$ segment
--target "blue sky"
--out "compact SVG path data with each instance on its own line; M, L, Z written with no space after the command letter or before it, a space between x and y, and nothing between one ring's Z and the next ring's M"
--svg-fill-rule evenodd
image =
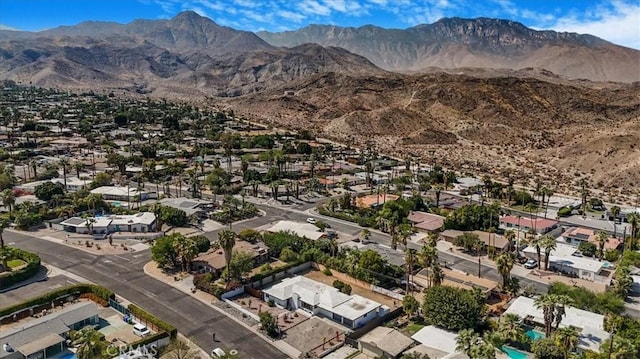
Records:
M343 26L359 26L371 24L387 28L405 28L424 23L431 23L443 17L493 17L514 20L536 29L548 29L592 34L621 45L640 49L640 0L615 0L611 1L595 0L430 0L26 0L0 0L0 26L23 30L35 31L63 25L71 25L87 20L114 21L124 23L140 18L152 19L169 18L184 10L193 10L212 19L217 23L239 29L253 31L265 30L272 31L294 30L310 24L333 24Z

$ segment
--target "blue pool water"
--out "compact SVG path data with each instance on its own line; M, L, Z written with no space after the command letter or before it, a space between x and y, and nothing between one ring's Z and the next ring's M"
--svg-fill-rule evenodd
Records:
M501 349L509 358L514 359L526 359L530 356L525 352L521 351L505 346L504 345Z
M531 329L530 329L525 332L528 337L534 341L541 339L545 337L544 333Z
M62 355L58 358L61 359L77 359L77 355L74 353L68 353L63 355Z

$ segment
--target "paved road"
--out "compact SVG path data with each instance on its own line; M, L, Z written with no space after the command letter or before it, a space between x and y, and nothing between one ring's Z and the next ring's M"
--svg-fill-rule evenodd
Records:
M180 332L209 353L214 347L238 350L241 358L288 358L285 354L279 351L247 329L207 305L160 281L148 277L143 271L143 267L150 259L150 252L148 251L109 256L98 256L65 246L26 235L4 231L5 241L13 242L20 248L38 253L44 262L78 275L104 286L177 327ZM216 332L217 344L212 341L212 332Z
M42 295L61 287L77 283L77 282L65 276L60 275L47 278L47 281L34 282L27 285L4 292L0 294L0 307L5 307L20 303L32 298ZM4 235L8 234L6 231Z

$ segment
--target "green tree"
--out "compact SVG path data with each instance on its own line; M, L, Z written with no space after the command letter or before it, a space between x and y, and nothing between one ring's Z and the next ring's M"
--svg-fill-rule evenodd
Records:
M575 329L570 327L558 328L553 337L555 345L562 349L561 350L563 354L564 359L569 359L569 353L573 351L577 346L579 342L579 336Z
M554 338L549 337L545 337L537 340L533 342L532 348L532 352L537 359L562 359L563 357L562 353L559 347L555 345Z
M385 261L378 252L370 249L361 252L359 263L360 268L373 272L382 273L385 265Z
M35 187L34 192L35 196L40 200L49 202L55 195L63 195L65 191L63 185L58 183L50 182L46 182L42 184Z
M431 324L449 330L475 329L480 323L484 311L484 304L479 302L473 293L467 290L445 286L435 286L425 290L423 305L423 312L426 321Z
M226 268L228 276L226 276L230 279L242 280L254 267L254 256L248 252L240 251L233 251L231 259L227 268Z
M269 311L264 311L259 314L261 329L264 331L270 336L274 338L279 336L279 329L277 324L276 319Z
M3 206L8 208L10 216L11 216L14 204L15 204L16 200L15 194L14 193L12 189L6 189L4 190L3 190L1 195L2 197L2 202Z
M77 346L76 355L78 359L98 359L102 357L102 353L107 345L104 339L104 335L96 330L92 327L86 327L75 332L72 332L70 337L72 345Z
M570 304L572 302L571 298L565 295L549 294L539 296L535 300L535 307L542 310L545 324L545 333L548 338L551 334L551 331L554 323L557 329L565 313L565 306Z
M521 342L525 341L526 334L521 324L521 319L517 314L507 313L502 316L499 321L497 330L503 338L511 342Z
M548 268L550 257L551 252L556 249L557 244L554 238L549 235L544 235L540 238L540 242L539 244L541 248L544 252L545 258L544 257L545 267L545 271L549 269Z
M251 228L246 228L248 229L244 229L238 234L238 239L241 240L251 243L256 243L261 240L262 240L262 236L259 231L256 230Z
M368 242L371 236L371 233L369 229L368 229L365 228L360 231L360 236L363 242Z
M196 236L190 237L196 244L199 253L203 253L208 251L211 247L211 243L208 238L202 235L198 235Z
M510 278L510 274L516 262L516 257L514 253L510 251L502 253L496 258L495 263L498 270L502 277L503 281L502 285L503 289L506 289Z
M193 259L197 256L199 252L198 247L196 243L193 239L180 235L175 237L175 240L173 241L173 245L176 255L179 260L181 264L181 268L183 272L187 272L191 270L191 266Z
M108 186L112 184L112 176L106 172L100 172L95 175L93 180L90 184L90 188L94 189L100 187L104 186Z
M607 244L609 237L609 236L606 232L602 231L598 231L596 234L596 238L598 243L598 257L601 262L604 256L604 247L606 242Z
M181 227L186 225L189 220L187 216L185 211L175 208L167 206L162 206L160 210L160 218L162 222L167 224L171 226Z
M404 313L410 317L412 317L416 314L420 307L420 303L417 300L413 295L408 295L408 294L403 297L403 302L402 304Z
M167 354L169 359L199 359L200 357L197 352L197 351L193 349L183 341L176 339L174 339L167 348Z
M472 329L463 329L460 330L456 339L456 351L461 352L465 354L471 358L472 353L472 349L476 346L480 339L479 335Z
M178 262L178 257L176 251L174 247L174 243L179 234L173 234L171 235L167 235L159 238L154 241L154 244L151 248L152 260L156 262L159 268L164 268L173 267L177 266Z
M231 260L233 247L235 246L237 234L230 230L223 230L218 233L218 243L223 250L226 264L228 268ZM228 276L227 281L231 280Z

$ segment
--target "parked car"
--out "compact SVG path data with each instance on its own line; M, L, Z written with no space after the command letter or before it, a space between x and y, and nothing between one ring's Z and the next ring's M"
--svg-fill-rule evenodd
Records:
M317 220L314 218L310 218L312 217L308 218L307 217L307 222L311 224L316 224Z
M150 330L144 325L139 323L138 323L133 326L133 333L136 335L143 337L147 336L151 334Z
M525 268L527 269L531 269L536 268L538 263L537 260L531 259L529 259L524 265Z
M212 350L211 355L214 358L222 358L226 356L226 353L220 348L216 348Z

